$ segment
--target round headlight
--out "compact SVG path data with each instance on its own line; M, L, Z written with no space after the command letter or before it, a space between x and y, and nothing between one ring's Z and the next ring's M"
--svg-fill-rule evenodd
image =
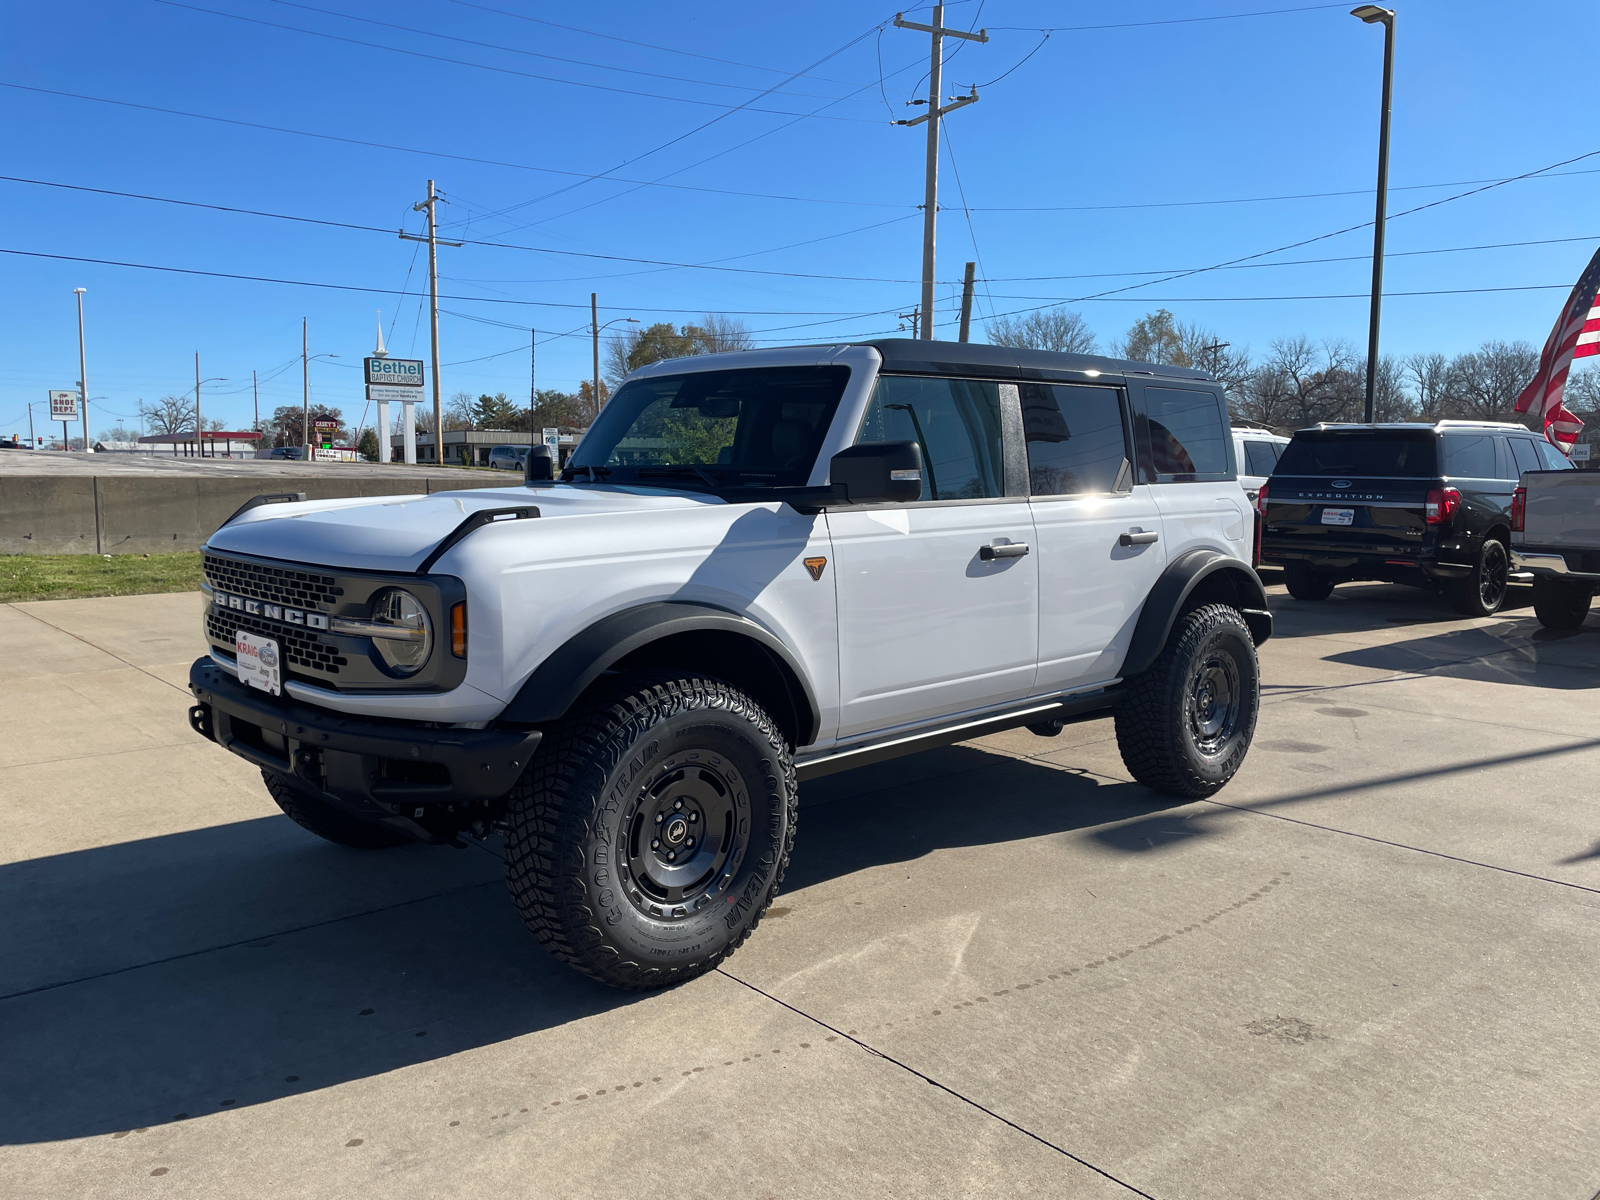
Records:
M371 619L375 624L394 628L390 636L374 633L372 639L374 647L388 670L399 675L410 675L421 669L430 656L433 638L430 618L424 606L414 595L397 588L382 591L373 599Z

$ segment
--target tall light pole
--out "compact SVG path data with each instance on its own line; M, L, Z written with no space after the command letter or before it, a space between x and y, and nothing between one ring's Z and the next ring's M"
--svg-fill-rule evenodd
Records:
M596 417L601 409L599 352L601 331L619 323L639 323L637 318L617 318L602 325L598 324L597 309L597 293L591 293L591 318L593 361L593 395Z
M308 319L303 318L302 364L303 368L303 414L301 456L301 461L309 461L311 446L309 439L309 362L322 358L334 359L340 357L336 354L321 354L314 356L308 355Z
M199 355L196 351L195 358L196 433L198 456L204 458L203 427L201 404L201 388L203 382L220 382L227 381L226 377L213 377L202 381L200 374Z
M1375 394L1378 364L1386 208L1395 18L1395 11L1368 4L1352 9L1350 14L1368 24L1383 23L1385 36L1374 236L1373 269L1365 398L1364 420L1371 424L1375 418Z
M73 288L77 300L80 352L80 397L85 445L84 449L86 453L91 452L89 433L86 361L84 330L83 298L86 288Z

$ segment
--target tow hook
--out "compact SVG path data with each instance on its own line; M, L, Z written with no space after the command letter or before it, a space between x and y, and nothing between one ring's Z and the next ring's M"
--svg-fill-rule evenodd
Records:
M303 748L296 751L294 758L294 771L296 775L315 785L320 790L324 784L324 774L321 762L320 752L314 749Z
M188 718L193 730L210 741L216 741L212 717L212 710L209 705L198 704L188 709Z

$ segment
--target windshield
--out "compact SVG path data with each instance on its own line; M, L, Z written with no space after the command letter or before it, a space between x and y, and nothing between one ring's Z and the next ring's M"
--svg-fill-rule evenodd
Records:
M611 482L698 487L784 487L805 485L850 373L845 366L800 366L698 372L631 380L609 401L569 462L563 478L583 478L589 470Z
M1429 431L1407 432L1355 432L1309 431L1296 433L1290 444L1284 448L1274 473L1281 476L1339 476L1405 478L1433 478L1437 474L1435 436Z

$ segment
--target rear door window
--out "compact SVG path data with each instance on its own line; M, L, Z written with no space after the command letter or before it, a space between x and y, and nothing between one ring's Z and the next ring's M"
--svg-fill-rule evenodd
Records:
M1490 479L1497 478L1495 448L1495 439L1492 435L1458 434L1446 434L1443 438L1444 461L1442 474L1447 477L1470 479Z
M1277 460L1275 443L1259 440L1245 440L1247 473L1253 476L1270 476L1274 471Z
M1146 386L1144 390L1144 411L1139 418L1143 436L1147 438L1154 472L1158 481L1167 482L1225 479L1231 476L1228 429L1218 396L1208 391Z
M921 446L924 464L921 501L992 498L1004 495L999 384L989 381L880 375L858 432L856 442L915 441Z
M1526 438L1512 437L1508 439L1514 460L1516 471L1519 477L1524 472L1541 470L1541 465L1532 439Z
M1112 492L1127 455L1126 437L1120 391L1110 387L1021 383L1019 391L1029 468L1030 492L1035 496Z

